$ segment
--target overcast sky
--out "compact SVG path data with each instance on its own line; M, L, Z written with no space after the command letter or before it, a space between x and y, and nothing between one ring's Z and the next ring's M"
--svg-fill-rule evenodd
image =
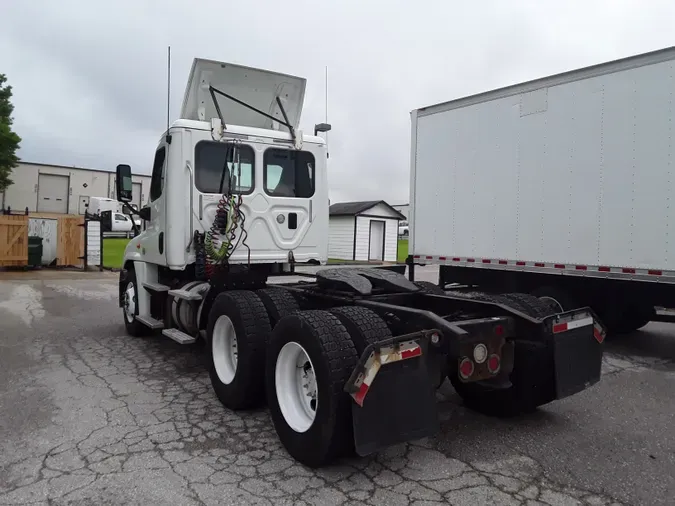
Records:
M172 46L171 120L177 119L192 58L203 57L307 77L308 81L301 126L306 131L324 119L324 68L328 66L328 119L334 129L329 135L329 173L331 201L384 199L392 203L408 202L410 115L412 109L575 68L674 45L675 2L665 0L563 1L530 0L458 1L339 0L230 2L219 0L197 0L190 2L69 0L47 1L0 0L0 69L14 89L14 128L23 139L20 156L27 161L112 169L119 163L129 163L135 172L148 172L157 141L166 124L166 48Z

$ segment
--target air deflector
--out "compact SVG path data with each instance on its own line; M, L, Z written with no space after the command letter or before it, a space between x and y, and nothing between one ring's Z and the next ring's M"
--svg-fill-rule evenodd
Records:
M306 79L274 72L222 62L197 58L193 62L181 111L181 118L190 120L209 121L220 116L210 94L210 86L236 99L277 119L280 123L230 99L218 96L218 105L226 124L289 131L281 123L285 123L284 114L278 102L280 101L287 116L289 124L297 131L299 125L304 99Z

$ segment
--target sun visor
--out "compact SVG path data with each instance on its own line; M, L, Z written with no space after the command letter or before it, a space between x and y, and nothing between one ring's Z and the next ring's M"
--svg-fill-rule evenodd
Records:
M277 102L278 96L288 117L288 122L297 130L299 125L304 99L306 79L259 69L251 68L233 64L203 59L195 59L190 74L181 111L181 118L191 120L208 121L219 116L209 90L212 87L279 120L284 121L283 114ZM287 131L286 127L271 119L231 99L219 94L215 94L225 124Z

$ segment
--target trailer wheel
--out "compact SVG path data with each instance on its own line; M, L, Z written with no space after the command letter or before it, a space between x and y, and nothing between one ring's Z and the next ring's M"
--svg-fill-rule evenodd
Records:
M255 291L264 305L270 320L271 327L274 328L279 320L283 317L291 314L301 309L298 302L292 293L282 288L266 288Z
M259 297L251 291L230 291L219 294L214 301L208 316L207 337L210 361L209 374L213 388L220 402L229 409L235 410L253 407L259 404L264 397L264 367L265 349L271 329L265 308Z
M421 288L423 292L433 295L446 295L446 292L438 285L434 283L427 281L417 281L413 283L420 288Z
M126 282L123 289L123 314L125 326L127 333L134 337L140 337L148 335L151 331L148 327L137 320L135 316L138 298L138 289L135 271L129 268Z
M608 331L607 339L611 339L619 335L627 334L636 331L651 321L655 316L655 310L653 306L645 305L641 306L625 304L624 305L601 302L597 305L598 315L607 327Z
M330 310L331 313L335 315L346 328L356 349L357 354L360 356L368 345L392 338L392 334L384 320L373 311L365 307L353 306L342 306Z
M290 455L296 460L310 467L319 467L353 450L353 437L350 405L351 399L342 389L357 363L357 354L348 332L337 317L326 311L311 310L296 313L282 318L273 330L266 360L266 388L271 417L280 440Z

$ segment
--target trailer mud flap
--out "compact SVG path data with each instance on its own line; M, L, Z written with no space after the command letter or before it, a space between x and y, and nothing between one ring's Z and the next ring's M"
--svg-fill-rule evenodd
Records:
M428 365L429 343L419 340L408 340L387 344L381 343L377 347L369 346L364 352L358 366L344 389L355 399L352 405L352 413L355 449L360 456L365 456L392 445L434 435L439 429L437 405L435 394L435 383L430 374Z
M559 399L573 395L600 381L604 339L607 332L589 308L564 313L546 320L547 326L553 334L555 380L556 384L556 398Z

